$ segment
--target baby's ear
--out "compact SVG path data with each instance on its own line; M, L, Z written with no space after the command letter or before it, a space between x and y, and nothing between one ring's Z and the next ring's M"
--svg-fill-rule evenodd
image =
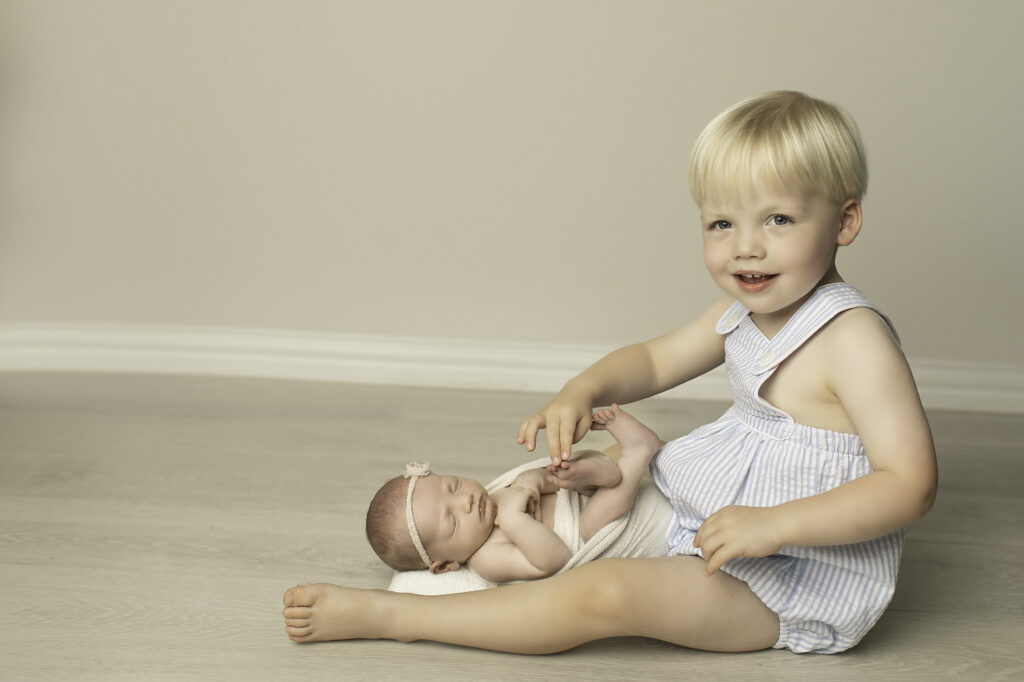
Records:
M458 570L462 565L457 561L447 561L435 560L429 567L430 572L435 574Z

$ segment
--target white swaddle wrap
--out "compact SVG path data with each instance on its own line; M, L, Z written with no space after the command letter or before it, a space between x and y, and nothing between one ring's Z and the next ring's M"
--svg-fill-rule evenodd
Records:
M671 505L651 481L645 478L639 486L635 502L628 514L602 528L585 544L580 537L580 516L587 499L570 490L561 490L557 493L554 516L553 530L572 551L572 556L559 573L599 558L622 557L666 557L667 549L665 537L668 522L673 512ZM490 588L497 585L484 579L466 566L458 570L434 575L427 570L395 572L388 589L392 591L429 595L446 594ZM510 485L518 474L526 470L546 466L550 460L544 457L509 470L487 485L486 489L490 493Z

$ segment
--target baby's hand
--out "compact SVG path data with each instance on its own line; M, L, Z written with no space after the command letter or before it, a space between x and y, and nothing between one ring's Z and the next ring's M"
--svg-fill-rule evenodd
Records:
M706 562L706 574L711 575L729 560L740 556L763 557L776 553L782 546L773 509L741 506L727 506L714 513L705 520L695 537L694 546L701 549Z
M503 523L507 523L519 515L524 514L535 519L539 501L539 495L537 491L529 488L517 487L510 487L503 490L494 524L500 527Z

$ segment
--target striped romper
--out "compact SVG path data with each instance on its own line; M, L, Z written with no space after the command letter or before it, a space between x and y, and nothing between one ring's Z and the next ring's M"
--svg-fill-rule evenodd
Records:
M789 356L836 315L851 308L866 307L878 312L858 290L844 283L820 286L771 341L764 337L742 305L734 302L719 322L715 331L725 335L726 367L735 403L716 421L664 445L651 464L652 477L675 509L667 531L668 555L701 555L692 543L699 528L710 514L728 505L766 507L821 493L873 471L858 436L803 425L759 397L760 387ZM783 546L778 554L763 558L741 557L728 561L721 570L747 583L760 600L780 618L780 637L775 647L801 652L835 653L853 647L876 622L892 599L903 543L903 530L870 541L849 545L818 547Z

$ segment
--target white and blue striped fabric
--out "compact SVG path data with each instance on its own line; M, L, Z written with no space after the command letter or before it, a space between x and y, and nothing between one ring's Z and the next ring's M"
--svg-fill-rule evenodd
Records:
M844 283L821 286L773 339L767 339L749 318L749 310L736 302L718 323L717 332L726 335L726 366L735 404L719 419L663 446L651 465L652 477L676 510L667 532L668 555L701 555L692 544L697 531L710 514L728 505L767 507L821 493L872 471L858 436L803 425L759 397L759 389L785 359L839 313L860 306L877 311L858 290ZM801 652L835 653L853 647L876 622L892 599L903 545L903 530L864 543L824 547L784 547L777 555L761 558L742 557L727 562L721 570L747 583L758 597L780 617L780 637L775 647Z

